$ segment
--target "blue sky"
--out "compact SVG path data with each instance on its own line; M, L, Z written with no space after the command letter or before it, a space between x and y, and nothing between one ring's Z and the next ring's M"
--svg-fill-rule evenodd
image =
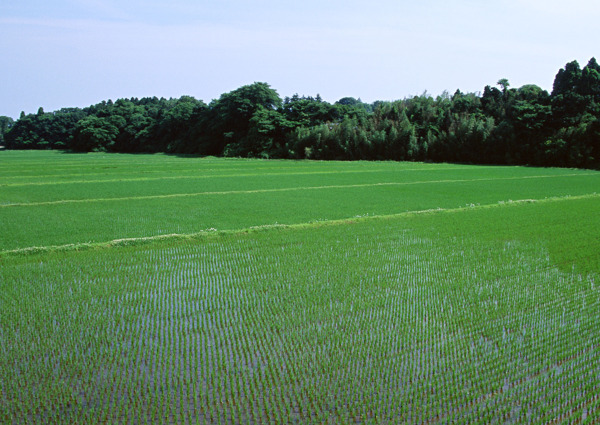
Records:
M276 1L272 0L243 1L239 0L173 0L169 2L130 0L24 0L16 2L3 2L0 6L0 76L2 83L0 114L17 118L21 110L31 114L41 106L47 111L74 106L83 107L110 99L151 96L174 97L190 95L208 102L226 92L256 81L268 82L282 96L319 94L331 103L345 96L359 97L365 101L401 99L427 91L434 96L446 91L478 92L506 77L514 88L531 82L551 91L555 73L569 61L577 59L582 67L593 56L600 60L597 25L600 20L600 6L596 1L520 0L477 1L331 0Z

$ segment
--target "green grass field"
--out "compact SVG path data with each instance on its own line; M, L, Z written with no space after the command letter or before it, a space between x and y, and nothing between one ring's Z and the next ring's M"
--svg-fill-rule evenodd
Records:
M139 155L75 154L0 151L0 423L202 424L407 423L598 423L600 415L600 173L586 170L409 163L272 161Z
M440 208L454 209L466 206L495 204L501 201L587 195L600 191L600 173L582 170L511 167L479 167L458 165L407 163L271 161L223 159L180 158L157 155L64 154L57 152L9 152L0 152L0 221L4 227L0 239L0 251L42 246L107 242L115 239L148 237L169 234L190 234L209 229L232 230L275 224L292 224L366 216L385 215Z

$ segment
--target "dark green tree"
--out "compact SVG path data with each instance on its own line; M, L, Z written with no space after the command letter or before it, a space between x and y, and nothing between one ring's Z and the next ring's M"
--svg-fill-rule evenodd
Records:
M502 89L503 96L504 95L506 95L507 91L510 86L509 80L505 78L501 78L503 79L498 80L497 85L499 85Z
M211 122L208 131L216 140L216 144L220 145L225 154L231 156L247 156L252 150L247 139L252 124L251 119L258 110L276 110L281 107L282 101L277 92L266 83L256 81L254 84L243 86L231 92L224 94L217 100L208 105L211 110Z
M12 124L10 132L6 133L5 140L7 148L12 149L67 149L72 137L75 125L78 120L86 116L85 112L78 108L66 108L46 114L41 107L36 114L22 115L18 121Z
M90 116L81 120L76 124L71 148L76 151L86 152L95 151L111 151L119 133L118 127L111 123L111 120L105 117Z
M550 96L546 91L535 85L531 84L523 86L517 90L514 101L511 103L509 114L514 132L514 140L517 145L513 148L519 151L520 163L543 165L546 161L544 158L544 143L551 134L550 128L551 116Z
M14 120L10 117L4 116L0 116L0 145L4 147L4 138L5 134L7 134L14 124Z
M597 123L600 116L598 97L600 90L600 68L593 57L582 71L576 61L571 62L558 72L555 78L551 99L553 124L555 132L546 143L549 161L560 159L561 165L579 167L597 167L598 162L597 151Z
M288 121L293 122L295 126L312 126L326 122L335 120L339 113L334 106L322 100L318 94L315 98L302 96L296 94L290 98L286 97L284 100L280 111Z
M566 64L565 68L560 69L557 74L554 81L551 97L552 110L553 118L556 129L576 125L586 108L586 102L582 92L582 72L577 61L573 61Z

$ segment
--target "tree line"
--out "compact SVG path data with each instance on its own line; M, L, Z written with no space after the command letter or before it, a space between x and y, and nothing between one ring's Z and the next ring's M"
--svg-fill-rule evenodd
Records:
M583 69L573 60L557 72L551 94L534 84L512 89L507 79L500 79L495 86L486 86L482 93L445 93L436 97L425 94L396 101L378 101L368 104L349 96L331 104L319 97L293 95L283 99L267 83L259 82L236 89L207 104L190 96L183 96L177 99L152 98L108 100L85 108L66 108L46 113L41 107L36 114L22 114L17 121L0 116L0 144L9 149L59 149L80 152L102 151L111 152L161 152L183 154L268 158L367 160L395 160L535 165L590 168L600 168L600 67L593 57Z

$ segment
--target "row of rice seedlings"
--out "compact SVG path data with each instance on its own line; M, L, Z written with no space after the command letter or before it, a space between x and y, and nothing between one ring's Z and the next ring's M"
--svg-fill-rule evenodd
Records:
M557 272L539 247L483 245L469 240L433 240L402 233L392 233L377 225L353 228L355 235L339 229L261 234L155 249L132 248L102 253L73 253L2 269L1 350L0 368L4 419L13 423L272 423L341 422L484 423L510 421L541 423L551 417L582 420L597 417L598 369L598 293L589 279Z

